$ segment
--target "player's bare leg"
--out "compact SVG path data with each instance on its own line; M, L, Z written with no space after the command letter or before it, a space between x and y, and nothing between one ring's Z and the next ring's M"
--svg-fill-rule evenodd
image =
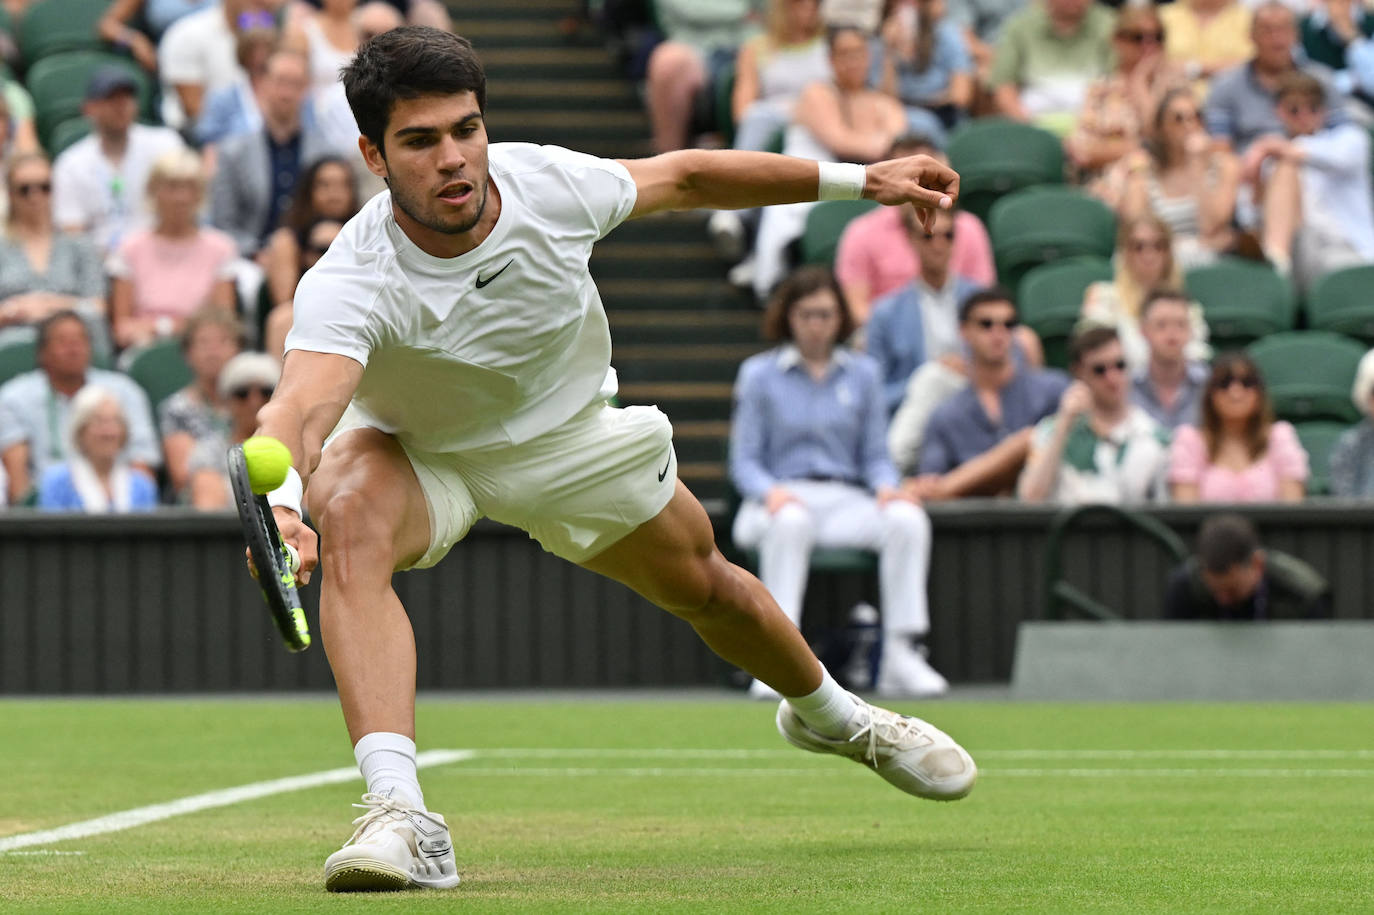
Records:
M869 705L839 688L758 579L726 560L716 547L709 517L680 480L673 498L660 514L582 565L625 584L653 602L687 621L716 653L788 697L780 704L776 721L784 739L806 750L840 754L864 763L900 789L919 796L947 800L963 797L973 786L977 770L968 754L944 733L924 722Z
M415 771L414 718L416 656L413 629L391 582L394 569L408 566L423 555L429 546L430 528L426 503L408 459L392 437L372 429L358 428L345 433L327 449L309 485L309 508L320 533L322 578L320 627L355 754L368 786L353 836L325 862L326 888L334 891L399 889L411 886L446 888L459 883L449 830L442 817L425 810Z

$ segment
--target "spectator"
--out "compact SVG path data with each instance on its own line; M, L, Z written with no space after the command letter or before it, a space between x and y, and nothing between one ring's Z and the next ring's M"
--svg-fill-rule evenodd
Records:
M3 107L3 141L0 145L0 150L7 158L11 153L41 151L34 120L35 111L32 97L16 79L0 78L0 103Z
M163 86L162 118L165 123L177 129L194 125L204 110L205 101L215 90L233 85L245 77L237 62L237 37L242 32L258 29L276 29L276 22L269 0L220 0L177 20L162 37L158 47L158 63Z
M1332 616L1330 587L1310 565L1290 555L1262 548L1254 527L1244 516L1223 514L1207 518L1199 531L1197 553L1172 572L1166 586L1163 614L1167 620L1285 620L1324 619Z
M1174 501L1181 503L1212 502L1298 502L1304 498L1309 460L1291 424L1276 420L1258 367L1243 353L1223 353L1215 358L1201 401L1201 425L1184 425L1177 428L1171 450L1169 479Z
M732 98L732 111L736 126L734 146L738 149L766 150L775 136L793 120L793 106L806 85L830 79L830 69L819 11L819 0L769 0L766 31L747 40L740 48L735 65L735 80Z
M902 107L893 97L865 86L871 63L867 39L856 29L843 27L830 30L828 42L833 83L813 83L803 91L795 108L796 121L786 130L783 153L821 161L872 162L882 159L897 137L904 133L906 120ZM798 203L764 208L756 244L754 287L758 300L765 301L774 284L787 272L786 247L803 234L806 217L814 203Z
M235 309L234 264L237 254L233 240L223 233L199 224L198 214L204 198L205 182L199 156L182 148L163 155L154 165L147 183L154 213L154 227L127 236L109 262L113 333L118 347L125 348L180 334L188 315L209 304L232 313Z
M1037 423L1032 436L1031 451L1018 485L1018 495L1027 502L1138 504L1159 496L1168 461L1167 434L1147 413L1130 403L1126 361L1115 328L1088 324L1070 340L1070 370L1076 380L1066 388L1055 414Z
M645 93L656 153L687 148L694 126L703 125L709 130L716 85L726 70L732 65L740 47L753 31L751 17L753 3L749 0L716 0L708 4L695 0L659 0L655 4L656 18L666 38L651 53L648 61Z
M208 93L194 132L198 143L212 145L232 137L259 130L263 123L257 99L262 90L262 80L265 75L267 61L277 44L276 32L270 29L254 28L241 32L236 40L236 58L243 76L230 84L216 89Z
M945 0L896 0L882 26L882 55L876 66L873 81L886 92L896 96L906 109L910 131L935 138L942 147L945 132L963 120L973 100L974 66L958 26L945 17Z
M289 302L293 297L302 272L302 258L311 246L310 234L321 221L344 224L358 211L360 204L354 173L348 163L340 157L326 156L315 161L306 168L296 187L290 204L282 216L281 225L270 236L265 254L268 289L274 304Z
M125 452L130 440L130 428L121 400L115 393L90 383L72 397L66 429L68 444L65 458L44 470L39 486L37 505L42 510L99 514L149 511L157 506L156 483L142 468L132 465Z
M225 366L242 347L242 329L234 315L217 308L206 308L188 317L182 336L182 353L194 376L188 385L168 397L158 408L158 423L171 491L181 501L189 501L190 456L199 444L208 440L221 441L228 425L227 406L220 395L219 378Z
M960 331L968 357L968 384L935 409L926 427L919 462L920 475L907 483L923 502L978 496L1002 495L1012 492L1030 448L1032 426L1055 411L1069 380L1059 371L1028 368L1014 359L1013 332L1018 322L1017 309L1004 290L992 290L970 296L960 308ZM901 430L896 417L889 433L889 446L894 452Z
M14 505L28 498L31 481L40 479L45 469L67 457L67 444L62 433L70 416L72 397L89 383L113 392L121 402L129 429L129 459L149 473L162 463L146 394L135 382L120 373L91 368L91 342L85 323L77 313L67 310L50 316L39 325L37 348L38 369L14 377L0 387L0 460L5 466L10 483L10 502Z
M989 81L998 113L1015 120L1034 122L1061 135L1067 134L1092 82L1111 71L1113 16L1109 10L1089 0L1035 0L1008 19L998 41Z
M295 52L281 50L270 55L259 101L264 122L261 130L224 141L219 150L219 164L211 186L211 223L234 238L241 256L254 258L290 204L292 194L306 166L329 152L319 134L303 127L302 110L308 85L307 61Z
M300 248L296 275L301 276L317 262L328 250L333 241L341 232L344 224L333 220L323 219L317 221L306 230L306 238L304 246ZM293 297L275 305L267 315L263 337L263 351L279 359L284 358L285 339L293 324Z
M9 210L5 234L0 241L0 344L35 339L35 325L58 311L74 310L80 313L107 356L110 350L106 325L105 283L99 267L99 257L86 238L56 233L52 218L52 168L42 153L25 153L11 159L6 170Z
M155 161L165 153L185 145L173 130L134 123L138 110L135 82L124 69L110 65L97 69L88 82L83 110L94 131L59 154L54 165L53 186L54 219L65 232L90 233L102 255L110 253L129 232L147 223L148 213L145 200L147 177Z
M877 301L866 329L866 348L879 364L885 409L889 415L897 411L913 372L925 361L957 356L960 348L959 325L959 305L978 288L949 270L954 234L954 213L948 210L938 210L929 234L918 224L913 227L907 243L916 249L922 272L916 279Z
M1143 365L1134 370L1131 393L1132 401L1166 429L1173 430L1182 424L1197 424L1202 395L1209 372L1202 349L1194 349L1199 307L1176 289L1155 289L1147 295L1140 311L1139 332L1146 346L1148 355Z
M1200 90L1205 94L1206 81L1219 73L1240 65L1252 57L1255 49L1251 39L1251 10L1239 0L1178 0L1160 7L1159 13L1166 35L1165 49L1169 60L1183 66L1189 78L1203 81Z
M1168 225L1173 238L1173 255L1183 269L1208 264L1235 242L1233 223L1241 170L1234 156L1210 141L1201 124L1197 102L1189 89L1174 89L1164 95L1154 119L1153 134L1146 151L1132 152L1104 185L1104 197L1122 219L1132 221L1153 212Z
M1132 373L1143 370L1150 358L1150 350L1141 328L1145 299L1152 290L1182 288L1182 276L1174 256L1173 237L1168 225L1151 211L1120 221L1112 281L1093 282L1085 291L1082 315L1093 322L1116 327ZM1190 303L1188 317L1190 332L1187 356L1191 359L1205 360L1211 356L1207 345L1208 331L1200 304Z
M835 270L856 322L862 327L868 323L872 302L915 280L920 274L919 255L909 239L917 227L914 208L880 206L852 220L845 228L838 245ZM951 253L949 271L978 287L991 286L996 280L991 243L980 218L967 211L957 209L954 220L955 236ZM924 137L909 135L896 141L884 158L895 158L926 153L947 163L944 156Z
M210 6L214 0L115 0L109 6L97 26L99 36L119 48L129 52L142 67L151 73L155 73L158 67L157 48L153 39L161 36L176 20ZM136 17L147 25L149 35L131 26Z
M730 476L745 500L734 522L734 539L742 548L760 550L760 577L793 623L799 625L812 546L862 548L878 551L884 632L878 691L886 695L940 695L948 683L928 665L917 643L929 631L926 584L931 542L930 521L918 505L897 488L898 474L887 457L877 368L868 357L837 345L854 329L841 293L827 270L808 266L781 283L765 316L765 335L784 344L746 360L739 371L731 439ZM749 692L757 698L772 698L770 689L756 681Z
M217 434L198 441L189 458L191 504L195 509L206 511L226 510L233 504L225 453L232 444L240 444L257 429L257 413L269 400L280 378L280 362L264 353L247 352L236 355L226 363L218 381L219 399L227 405L230 420L227 433L217 429Z
M9 499L9 484L7 475L3 463L0 463L0 509L7 507Z
M960 28L975 65L978 85L987 85L990 81L991 70L995 57L995 48L1006 20L1023 8L1023 0L949 0L948 19Z
M1282 77L1277 94L1277 111L1287 136L1265 136L1253 142L1245 156L1244 171L1248 179L1262 184L1262 242L1265 255L1282 274L1293 274L1297 288L1304 291L1325 272L1374 261L1374 203L1370 177L1370 137L1365 128L1349 123L1324 127L1327 121L1326 92L1321 82L1307 73L1293 72ZM1265 181L1265 162L1274 163Z
M1165 91L1182 83L1181 70L1167 61L1163 53L1164 32L1157 7L1149 5L1124 5L1117 14L1112 43L1116 65L1113 71L1090 85L1073 131L1064 141L1064 148L1080 183L1092 182L1106 169L1136 149Z
M1277 0L1269 0L1253 9L1251 37L1256 51L1249 62L1218 75L1212 82L1207 98L1205 120L1207 130L1212 136L1225 140L1235 152L1244 152L1255 139L1265 135L1283 133L1283 126L1276 113L1276 95L1281 77L1298 69L1322 79L1322 70L1311 65L1300 66L1295 57L1298 39L1298 31L1293 11ZM1345 121L1344 100L1338 94L1329 94L1328 127Z
M307 7L301 15L294 17L284 30L282 46L303 56L309 61L310 81L309 95L315 99L327 92L338 83L339 72L353 59L361 42L360 32L354 19L354 14L358 5L357 0L323 0L318 9Z
M1367 499L1374 498L1374 350L1370 350L1360 361L1352 390L1352 401L1365 419L1342 434L1331 451L1329 461L1329 482L1331 494L1336 497Z
M1346 82L1358 88L1357 94L1365 103L1370 103L1370 68L1374 61L1374 47L1369 40L1374 34L1374 13L1358 0L1322 0L1313 3L1310 13L1301 20L1300 28L1302 48L1308 60L1336 71L1332 82Z
M311 93L308 106L313 117L312 125L326 145L337 154L348 157L360 179L369 190L369 197L385 188L385 182L368 171L358 146L359 131L341 81L335 80L332 84ZM405 25L406 21L396 7L380 0L375 0L357 7L352 16L352 22L360 44L367 39Z

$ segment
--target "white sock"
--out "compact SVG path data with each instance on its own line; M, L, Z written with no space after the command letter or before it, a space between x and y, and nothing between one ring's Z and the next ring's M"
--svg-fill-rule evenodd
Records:
M403 796L421 811L427 811L418 779L416 760L416 746L413 740L401 734L389 732L373 732L362 737L354 747L355 758L367 785L368 792L384 795Z
M819 687L808 695L796 698L788 697L787 701L802 721L813 729L825 735L838 736L843 734L856 709L855 701L851 694L842 689L827 670L823 669L823 678Z

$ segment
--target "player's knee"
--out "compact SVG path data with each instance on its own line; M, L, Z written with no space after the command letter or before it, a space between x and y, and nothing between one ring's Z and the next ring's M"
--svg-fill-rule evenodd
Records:
M712 549L709 553L694 557L689 573L684 577L669 609L678 616L694 624L710 617L736 611L738 601L731 598L739 590L736 578L738 570L721 555L718 550Z
M318 512L312 515L320 527L322 548L326 554L359 549L380 550L385 543L389 552L393 529L384 512L378 512L377 499L355 487L343 485L336 488L324 498Z

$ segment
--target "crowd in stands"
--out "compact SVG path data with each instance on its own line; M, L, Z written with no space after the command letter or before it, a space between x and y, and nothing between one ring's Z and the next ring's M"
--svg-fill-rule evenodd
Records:
M0 213L6 229L0 237L0 504L66 511L141 511L172 503L214 510L228 507L224 460L227 445L251 434L255 413L276 385L296 284L380 182L366 168L357 147L357 130L337 75L367 38L409 22L451 28L448 12L439 0L112 0L79 47L42 48L43 29L24 29L25 18L54 23L73 13L56 0L6 0L0 26L5 78L0 90Z

